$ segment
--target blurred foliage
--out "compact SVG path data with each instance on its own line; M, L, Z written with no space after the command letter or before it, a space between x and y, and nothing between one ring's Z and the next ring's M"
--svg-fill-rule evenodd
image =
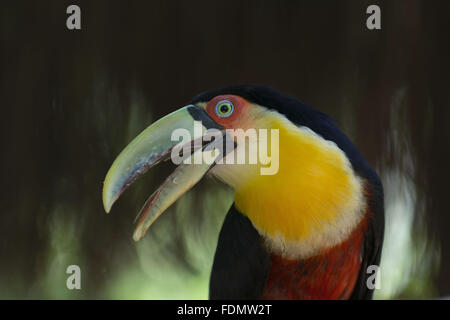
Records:
M0 298L78 299L207 298L209 274L218 233L225 214L232 201L232 191L216 181L203 181L168 210L139 244L132 241L133 219L146 198L173 169L165 164L151 170L126 193L108 216L104 213L101 202L102 180L114 158L129 141L153 121L183 105L196 93L230 84L254 82L263 83L288 93L335 117L383 179L386 194L387 226L378 298L429 298L450 294L450 259L447 206L450 152L449 148L450 72L449 60L450 2L410 0L394 1L375 1L382 7L382 31L370 31L365 28L366 7L374 1L114 1L17 1L0 4L0 78L2 155L0 161L2 181L0 196ZM65 28L66 7L74 2L82 8L82 31L70 31ZM78 264L82 271L82 291L66 290L66 266Z

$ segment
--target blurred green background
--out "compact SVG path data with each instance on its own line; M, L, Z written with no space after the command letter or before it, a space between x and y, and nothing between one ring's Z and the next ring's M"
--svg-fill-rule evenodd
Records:
M376 292L376 298L434 298L450 295L450 216L448 212L450 88L450 1L380 1L53 1L5 1L0 4L0 103L1 109L0 206L0 299L124 299L207 298L208 280L219 229L225 214L232 201L232 191L215 180L204 180L167 211L139 244L132 241L133 220L145 200L173 168L164 165L150 171L125 194L108 216L104 213L101 201L102 182L109 166L124 146L153 121L187 103L195 93L237 83L263 83L290 94L334 117L380 175L385 186L386 234L381 270L381 289ZM366 7L377 3L382 9L382 30L372 32L366 28ZM71 3L81 6L81 30L71 31L66 28L66 9ZM67 290L65 269L72 264L80 265L82 290Z

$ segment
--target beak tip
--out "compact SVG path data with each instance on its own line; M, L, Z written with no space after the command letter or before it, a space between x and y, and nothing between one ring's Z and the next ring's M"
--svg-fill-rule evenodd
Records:
M133 240L136 242L138 242L143 236L142 228L141 227L137 227L133 235Z
M116 162L116 160L108 171L105 178L104 183L103 181L102 198L103 206L106 213L110 212L112 207L123 191L123 188L120 188L122 185L120 177L116 177L115 172L117 171L115 168Z
M103 191L102 198L103 206L106 213L108 214L110 211L114 202L112 199L112 197L108 196L108 191L107 193L105 189Z
M106 213L109 214L111 210L113 202L112 204L111 201L106 201L104 198L103 202L103 206Z

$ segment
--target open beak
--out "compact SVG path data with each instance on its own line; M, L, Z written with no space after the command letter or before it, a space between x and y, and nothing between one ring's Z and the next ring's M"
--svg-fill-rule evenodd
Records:
M180 147L180 141L172 141L172 133L177 129L183 129L188 131L192 138L189 142L183 141L182 143L195 144L190 154L183 154L183 159L188 160L182 162L176 169L148 199L138 215L138 223L133 235L135 241L140 240L153 222L172 204L197 183L224 154L219 150L224 150L223 145L232 142L231 138L225 134L224 128L213 121L203 109L193 105L188 105L162 118L151 125L136 137L119 155L114 161L105 178L103 189L103 205L108 214L113 204L120 196L137 178L145 173L150 168L159 162L170 158L174 147ZM204 139L208 134L208 129L218 129L222 134L220 139L216 139L208 144L196 143L195 141L211 140L211 137ZM194 161L194 159L202 159L204 153L208 153L210 158L214 159L214 162ZM201 130L200 135L194 125L194 121L201 121Z

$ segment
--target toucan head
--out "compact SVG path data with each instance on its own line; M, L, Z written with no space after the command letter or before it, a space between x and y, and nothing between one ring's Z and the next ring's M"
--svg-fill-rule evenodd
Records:
M153 123L134 139L117 157L106 175L103 190L103 202L106 212L110 211L114 203L131 184L151 167L164 160L178 158L177 168L149 198L143 207L133 237L137 241L142 238L149 227L166 209L208 174L216 177L232 187L235 193L235 204L239 211L248 216L258 230L269 237L287 242L307 243L309 248L324 245L320 241L331 244L348 235L348 224L357 224L362 206L362 184L354 171L347 155L338 145L339 141L331 141L320 127L329 120L324 114L274 90L261 85L244 85L230 87L197 95L189 104ZM327 227L343 225L338 231L330 233Z

